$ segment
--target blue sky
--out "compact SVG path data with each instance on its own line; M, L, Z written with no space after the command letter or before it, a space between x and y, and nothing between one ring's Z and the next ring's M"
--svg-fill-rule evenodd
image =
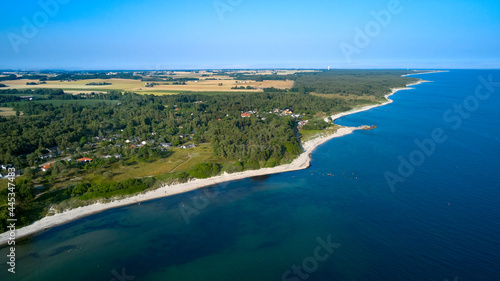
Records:
M188 69L211 68L339 68L500 68L500 1L442 0L438 1L418 0L356 0L348 1L326 0L297 1L291 0L198 0L176 1L145 0L141 1L53 0L29 1L4 1L0 21L0 69ZM39 3L47 3L48 9ZM379 21L374 14L381 15Z

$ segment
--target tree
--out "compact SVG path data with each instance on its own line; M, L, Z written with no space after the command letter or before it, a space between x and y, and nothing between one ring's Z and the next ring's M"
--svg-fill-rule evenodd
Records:
M17 180L16 187L19 191L18 192L21 202L26 203L34 199L35 197L35 192L34 187L32 181L26 179Z

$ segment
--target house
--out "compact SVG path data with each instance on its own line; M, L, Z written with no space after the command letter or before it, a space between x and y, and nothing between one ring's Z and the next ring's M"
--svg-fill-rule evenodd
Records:
M113 157L116 157L114 158L119 159L123 157L123 155L121 154L114 154Z
M301 129L304 125L308 124L309 121L307 120L303 121L299 121L298 124L299 129Z
M246 113L241 113L241 117L245 118L246 117L251 117L251 114L253 113L249 112L244 112Z
M46 171L52 166L56 163L50 163L48 164L47 164L41 167L41 170L45 172Z
M7 170L7 169L12 167L12 164L7 164L5 165L4 164L0 165L0 166L2 170Z
M135 145L130 145L130 148L137 148L137 146Z
M146 141L142 141L141 143L142 145L146 145L147 142Z
M56 146L54 147L52 147L45 149L51 153L57 154L58 152L58 147Z
M78 159L76 160L82 163L89 163L93 161L93 160L94 159L85 157L83 158Z
M180 148L185 149L197 147L195 144L191 144L189 145L185 145L179 146Z
M25 100L29 100L29 101L33 100L33 96L21 96L21 99Z
M172 144L171 143L167 143L161 142L159 145L165 148L173 147L172 146Z

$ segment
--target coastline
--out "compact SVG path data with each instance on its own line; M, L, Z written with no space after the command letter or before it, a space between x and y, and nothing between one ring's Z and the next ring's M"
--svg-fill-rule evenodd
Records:
M421 80L414 83L408 84L406 87L402 88L393 88L391 92L383 97L387 100L385 102L378 104L364 106L359 108L355 108L351 110L344 112L339 113L325 118L325 122L333 122L338 119L342 117L360 112L369 110L373 108L380 107L389 104L393 102L394 101L388 97L393 96L396 92L404 90L408 90L415 89L410 87L415 86L424 83L430 82L432 81L422 80L421 78Z
M106 203L98 203L69 210L49 216L44 217L30 225L21 228L16 230L16 241L28 236L35 235L48 229L57 226L65 224L78 219L114 208L121 207L160 198L188 192L205 187L225 182L260 176L294 171L306 169L310 166L312 152L320 145L334 138L341 137L350 134L356 130L364 129L366 126L359 127L341 127L333 134L316 138L308 141L303 144L303 152L295 159L290 164L286 164L271 168L263 168L256 170L251 170L229 174L225 172L221 175L205 179L198 179L192 180L186 183L171 185L164 185L158 189L117 200ZM388 98L400 90L409 90L413 86L429 81L421 80L413 84L409 84L404 88L394 88L390 94L385 95L386 101L379 104L370 105L333 115L324 119L328 122L333 122L341 117L386 105L394 101ZM6 245L9 237L10 232L0 233L0 246Z

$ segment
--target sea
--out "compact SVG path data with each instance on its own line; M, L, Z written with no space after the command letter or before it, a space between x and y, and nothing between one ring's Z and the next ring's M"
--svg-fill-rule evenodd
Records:
M413 76L430 81L392 95L393 103L338 119L337 124L348 126L375 125L377 129L356 131L352 134L330 140L313 151L311 168L303 170L241 180L211 186L200 190L110 210L55 227L16 244L15 274L8 272L7 258L9 247L0 247L0 280L102 280L111 281L140 280L193 281L338 280L431 280L435 281L500 280L500 70L452 70L445 72Z

